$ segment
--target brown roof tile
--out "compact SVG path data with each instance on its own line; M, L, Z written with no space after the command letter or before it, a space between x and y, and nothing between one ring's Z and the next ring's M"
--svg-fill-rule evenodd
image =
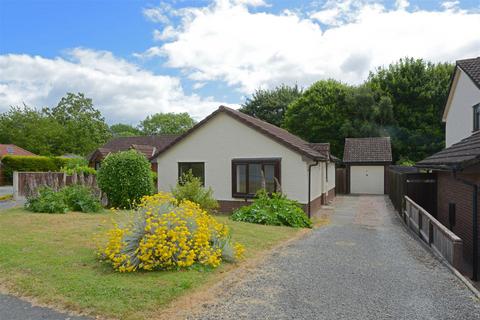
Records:
M345 141L343 162L348 163L364 163L387 162L392 162L392 157L390 137L370 137L366 138L346 138Z
M471 79L476 85L479 89L480 87L480 57L476 57L478 58L473 58L469 59L459 60L456 62L457 66L461 68Z
M314 160L326 160L327 158L325 154L317 151L311 147L309 143L285 130L276 126L233 109L221 105L218 109L201 121L188 131L179 137L172 143L163 149L158 151L157 152L154 157L156 157L170 148L174 145L182 140L193 132L198 128L202 126L219 113L224 113L236 119L244 124L293 150L298 153Z
M480 162L480 132L475 132L470 136L431 156L421 161L417 162L416 166L423 168L453 169L454 170L461 169Z
M35 154L13 144L0 144L0 157L1 157L9 155L28 156L36 156Z

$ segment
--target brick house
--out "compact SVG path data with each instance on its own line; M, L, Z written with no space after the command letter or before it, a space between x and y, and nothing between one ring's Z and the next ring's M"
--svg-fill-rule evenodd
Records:
M417 167L435 172L437 176L437 219L462 239L464 244L464 273L468 274L473 280L478 281L479 263L480 255L478 246L480 239L479 231L480 227L478 215L480 176L480 57L476 58L457 61L452 77L448 98L444 111L443 120L446 124L446 148L439 152L417 163Z
M157 151L161 150L174 141L179 135L155 135L153 136L144 136L122 137L113 138L101 147L92 152L87 158L90 166L97 169L100 167L102 161L108 154L133 149L143 154L151 163L152 171L156 172L157 168L156 159L152 159L152 157Z
M0 186L5 184L3 183L5 183L2 171L1 159L5 156L11 155L20 156L35 156L37 155L33 153L15 145L11 144L0 144Z

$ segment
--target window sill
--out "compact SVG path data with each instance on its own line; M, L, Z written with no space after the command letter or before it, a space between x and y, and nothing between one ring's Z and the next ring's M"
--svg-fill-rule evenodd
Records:
M251 199L255 198L255 194L246 194L236 193L232 195L232 198L247 199Z

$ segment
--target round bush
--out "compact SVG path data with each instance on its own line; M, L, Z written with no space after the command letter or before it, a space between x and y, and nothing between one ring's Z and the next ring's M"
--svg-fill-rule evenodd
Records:
M124 226L116 226L108 232L108 241L105 247L101 248L99 253L101 258L109 262L117 272L130 272L140 270L166 270L188 268L195 265L212 268L219 266L222 261L232 262L243 257L244 249L243 245L231 242L229 230L226 225L218 222L197 204L187 200L179 202L168 193L161 193L145 197L139 206L132 220Z
M143 196L152 194L153 188L152 178L150 164L146 158L141 154L134 150L113 153L106 157L103 161L100 168L97 173L97 182L102 191L106 193L110 206L121 208L132 208L138 203Z

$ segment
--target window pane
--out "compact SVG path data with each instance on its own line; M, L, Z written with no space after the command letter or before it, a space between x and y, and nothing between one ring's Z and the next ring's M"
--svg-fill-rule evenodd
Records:
M264 173L265 177L266 189L268 192L275 192L275 179L274 181L275 173L275 166L271 164L268 164L264 165Z
M262 188L262 165L260 164L249 164L249 187L248 191L251 195L252 194L256 193L258 190Z
M193 176L201 179L202 183L204 183L204 163L179 163L179 177L180 179L182 175L191 171Z
M236 165L236 192L239 193L246 193L246 165Z
M203 182L204 174L204 167L203 163L194 163L190 165L190 169L192 170L192 174L196 177L200 178Z

